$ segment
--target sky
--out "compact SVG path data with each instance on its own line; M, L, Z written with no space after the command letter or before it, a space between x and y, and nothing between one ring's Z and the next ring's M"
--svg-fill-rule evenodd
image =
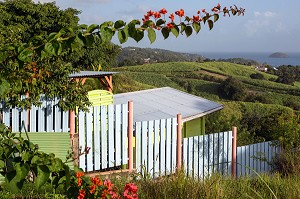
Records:
M181 8L185 10L185 14L189 16L195 15L197 11L206 8L208 11L219 3L223 6L229 7L233 4L246 9L245 16L235 17L222 17L214 24L214 28L209 31L208 26L203 26L198 35L194 34L188 38L184 35L180 35L176 39L172 34L169 39L164 40L160 33L155 42L152 45L146 37L138 43L130 38L123 46L132 46L141 47L158 48L182 52L287 52L300 52L300 15L299 10L300 4L300 0L201 0L104 0L57 0L56 5L63 9L71 7L81 11L80 17L80 23L87 24L100 24L106 21L115 21L121 19L127 22L133 19L137 19L141 20L146 12L150 10L157 11L163 8L167 9L169 14ZM116 37L113 37L113 43L120 45ZM48 0L39 0L41 2L53 2Z

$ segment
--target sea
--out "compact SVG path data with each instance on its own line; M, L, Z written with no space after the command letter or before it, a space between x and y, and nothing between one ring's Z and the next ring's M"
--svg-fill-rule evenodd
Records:
M221 59L236 58L240 58L249 59L257 61L262 64L267 64L271 66L276 67L283 65L287 65L300 66L300 52L298 53L292 52L294 53L284 53L288 55L288 58L272 58L268 57L273 53L271 52L221 52L200 52L196 54L198 54L211 59L217 59L215 60Z

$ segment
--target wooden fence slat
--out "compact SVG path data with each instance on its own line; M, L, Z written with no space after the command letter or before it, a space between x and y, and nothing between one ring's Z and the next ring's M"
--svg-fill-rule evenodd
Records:
M176 157L177 153L176 152L177 148L176 144L177 146L177 118L173 118L172 121L172 130L171 139L172 151L171 149L172 153L171 158L172 158L171 165L171 171L172 173L176 171L176 165L177 161Z
M184 138L186 139L183 139L183 159L182 157L184 167L184 171L187 176L188 173L188 157L189 159L188 155L189 157L188 152L188 138Z
M153 150L154 146L157 142L157 140L154 140L153 137L154 137L153 133L154 125L153 127L154 122L153 121L149 121L148 124L148 149L147 153L148 159L147 157L148 167L148 171L151 175L152 177L154 174L154 166L153 161L154 163L153 154Z
M199 173L199 166L198 168L199 162L199 155L198 157L199 149L199 136L194 136L196 137L193 137L193 163L194 161L193 168L193 177L197 177L198 179Z
M79 152L83 152L85 148L86 145L85 140L85 125L86 127L85 120L85 113L81 111L79 111L79 122L78 126L79 132L79 148L81 148L81 151ZM79 158L79 167L85 171L86 171L86 163L85 159L86 157L85 155L81 155Z
M90 150L88 154L87 155L87 163L86 161L87 167L87 171L93 171L93 160L94 152L93 135L93 107L92 107L88 110L90 111L86 113L85 124L86 122L86 146L90 148Z
M141 136L142 132L141 129L142 123L140 122L136 122L135 125L136 142L136 166L137 172L141 172L141 167L142 163L141 158L142 150L140 149L142 149L141 145L142 147L141 138L142 140Z
M48 98L47 97L46 105L46 109L45 114L46 112L46 131L48 132L52 132L54 131L53 126L53 113L52 115L53 111L54 101L52 99Z
M188 176L192 176L193 166L193 149L194 145L193 140L194 142L193 138L189 138L188 141L188 152L189 156L188 161Z
M122 157L121 155L122 161L122 165L126 165L128 162L128 148L127 150L128 142L127 136L128 122L128 105L126 104L122 104L122 134L121 138L122 137L121 141L122 145Z
M168 175L171 171L171 132L172 128L171 126L172 122L171 124L171 120L170 118L166 120L166 172Z
M142 166L147 170L145 171L149 172L149 169L147 161L147 149L148 145L147 130L148 132L147 125L148 127L147 121L143 121L145 122L142 122L141 140L141 142L142 146L141 144L142 149L141 158Z
M121 161L121 146L122 148L121 137L121 105L116 105L115 108L115 160L116 166L120 166L122 164Z
M115 149L115 144L114 127L114 116L113 105L108 105L108 144L109 142L108 151L108 161L109 167L114 167L115 165L115 159L114 155Z
M19 130L19 112L17 108L13 108L15 109L12 109L12 131L14 132L18 132Z
M94 117L93 125L94 135L93 133L94 149L94 169L96 170L100 170L101 168L101 160L100 135L100 107L98 106L94 107L93 108L93 119Z
M163 175L165 175L166 170L165 166L166 156L165 152L166 153L165 147L166 143L165 133L166 129L165 124L166 121L165 120L161 120L160 123L160 135L159 135L161 139L160 142L160 154L161 152L160 161L160 173Z
M160 159L160 154L159 150L160 142L162 141L159 135L159 128L160 122L159 120L155 120L154 123L154 139L155 143L154 148L154 170L153 168L154 176L152 177L158 177L159 173L160 169L159 171Z
M101 169L105 169L108 168L108 161L107 157L108 151L108 139L107 130L108 126L107 115L107 106L101 106L101 117L101 132L100 136L101 144Z
M204 144L204 136L199 136L199 144L198 151L199 149L198 156L198 178L202 180L204 179L204 154L203 150Z

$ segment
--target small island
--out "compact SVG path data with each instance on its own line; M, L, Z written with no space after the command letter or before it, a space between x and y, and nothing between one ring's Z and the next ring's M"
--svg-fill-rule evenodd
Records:
M286 58L290 57L286 54L281 52L277 52L272 54L268 57L273 58Z

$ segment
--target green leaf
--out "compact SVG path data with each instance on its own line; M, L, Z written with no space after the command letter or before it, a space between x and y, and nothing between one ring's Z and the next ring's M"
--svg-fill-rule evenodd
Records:
M219 17L219 15L217 14L212 15L214 16L214 22L218 21Z
M108 21L103 23L100 25L100 30L104 29L108 27L112 27L114 23L112 21Z
M92 35L88 35L86 36L85 37L85 45L88 46L92 46L92 45L94 42L94 36Z
M236 16L237 12L236 10L232 8L231 11L234 16L235 14Z
M37 190L46 183L50 176L50 172L48 167L45 165L40 165L42 166L37 166L37 169L36 178L34 182L34 184Z
M192 25L196 33L197 33L201 30L201 26L200 23L195 22L194 21Z
M169 33L170 31L167 27L163 27L161 30L162 34L165 40L166 39L169 37Z
M31 152L27 151L25 151L21 154L22 160L26 161L30 161L31 160L33 156Z
M2 169L6 167L5 162L2 160L0 160L0 168Z
M163 23L164 25L166 21L162 19L159 19L158 21L157 19L156 26L161 26Z
M186 27L187 26L183 23L181 23L180 26L181 26L181 30L180 33L183 33L185 31Z
M192 34L193 30L191 26L187 26L185 30L185 33L188 38L191 34Z
M121 44L125 43L128 39L128 36L124 30L119 30L118 33L118 38Z
M16 171L14 171L7 173L5 176L5 182L9 190L13 192L14 193L18 193L22 188L25 180L18 181L16 177Z
M91 24L87 29L87 32L91 33L95 31L95 30L99 28L99 25L95 24Z
M81 24L77 27L81 30L87 30L88 29L88 25L84 24Z
M150 41L151 45L156 39L156 34L155 30L151 29L153 28L149 28L147 29L148 33L148 37Z
M133 39L137 42L139 42L142 38L143 40L144 35L144 31L140 30L137 30L133 37Z
M52 43L46 43L44 47L44 51L48 53L48 54L55 55L56 55L56 50L54 46L53 47Z
M115 22L114 27L116 29L118 29L124 26L125 26L125 22L121 20L119 20Z
M104 42L112 41L111 40L114 34L112 30L110 28L106 27L107 28L101 29L101 36Z
M50 33L47 39L49 42L57 38L58 34L58 33L54 32L52 33ZM61 34L59 34L59 35L60 35Z
M174 26L171 30L171 31L175 37L178 37L179 33L179 29L175 24Z
M5 95L10 92L10 85L9 83L5 78L1 77L0 80L0 96L1 96L0 98L5 97L3 96L7 96Z
M24 164L18 163L15 165L16 173L16 178L18 181L25 180L25 179L29 172L30 168L28 164Z
M143 25L143 27L150 27L155 23L151 20L146 21Z
M30 49L27 48L22 51L21 52L18 56L18 58L20 61L27 62L31 62L32 60L33 51Z
M206 21L208 22L209 29L211 30L213 27L213 21L211 20Z

